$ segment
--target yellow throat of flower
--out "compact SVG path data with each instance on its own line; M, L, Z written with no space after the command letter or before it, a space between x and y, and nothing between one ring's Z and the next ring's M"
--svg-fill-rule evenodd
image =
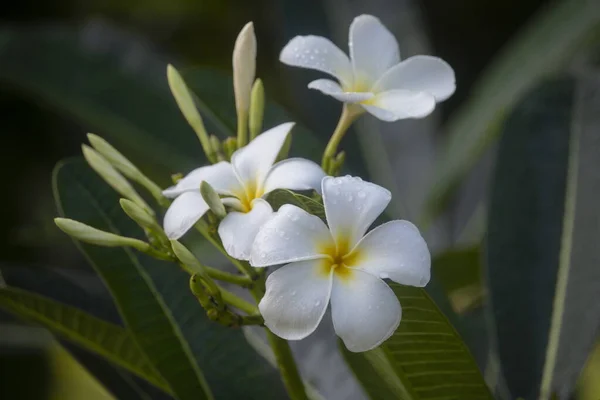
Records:
M360 252L349 248L349 240L345 237L339 237L334 244L326 244L320 249L320 253L329 256L321 261L320 270L322 275L329 277L332 271L339 279L346 281L352 279L354 272L351 268L359 263L360 256Z

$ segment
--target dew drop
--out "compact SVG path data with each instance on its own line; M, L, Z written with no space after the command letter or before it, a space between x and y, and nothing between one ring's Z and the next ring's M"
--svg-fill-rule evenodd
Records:
M348 202L352 202L354 199L354 198L350 193L347 198Z
M358 197L362 199L366 197L366 193L365 192L361 190L361 192L360 190L357 194Z
M368 310L372 310L372 306L370 304L368 307Z
M322 301L316 301L315 303L315 307L316 307L320 306L321 302Z
M291 292L291 296L295 296L297 293L295 290Z

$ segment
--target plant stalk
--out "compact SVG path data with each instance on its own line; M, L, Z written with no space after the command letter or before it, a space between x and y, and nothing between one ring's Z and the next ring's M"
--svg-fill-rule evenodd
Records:
M362 114L362 110L358 109L356 105L344 103L343 110L337 125L325 149L322 160L322 167L325 172L329 174L330 164L336 155L338 146L348 129L357 118Z

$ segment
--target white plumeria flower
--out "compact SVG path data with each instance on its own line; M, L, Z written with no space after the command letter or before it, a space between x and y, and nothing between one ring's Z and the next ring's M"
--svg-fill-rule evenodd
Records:
M252 244L260 226L273 214L272 208L262 197L275 189L283 188L295 190L307 190L314 189L320 191L320 182L325 175L321 168L313 162L302 158L291 158L273 165L294 123L284 123L267 131L260 135L246 146L233 153L231 163L223 161L213 165L195 169L173 186L162 192L166 197L175 198L164 217L164 229L169 239L179 239L208 211L209 207L200 194L200 185L202 181L208 182L217 193L230 197L223 198L223 203L232 209L220 223L218 231L226 251L234 258L244 260L249 259Z
M266 282L266 294L258 305L267 327L278 336L290 340L303 339L314 331L323 317L330 301L334 328L348 349L355 352L370 350L385 341L397 328L401 318L401 307L393 291L382 279L387 278L402 284L423 287L430 279L430 255L427 245L416 227L408 221L397 220L386 223L365 234L368 228L387 206L391 198L389 191L377 185L350 176L341 178L325 177L322 182L323 199L328 227L322 220L293 205L285 205L260 229L253 246L250 262L255 268L288 263L270 275Z
M434 110L436 102L440 102L451 96L455 90L455 75L451 67L444 61L436 57L422 55L411 57L401 62L398 43L395 38L376 17L369 15L362 15L354 18L349 31L350 58L329 40L318 36L296 36L285 46L280 55L280 60L285 64L322 71L338 79L339 83L326 79L319 79L309 83L308 88L316 89L345 103L356 103L374 116L385 121L394 121L407 118L421 118L427 116Z

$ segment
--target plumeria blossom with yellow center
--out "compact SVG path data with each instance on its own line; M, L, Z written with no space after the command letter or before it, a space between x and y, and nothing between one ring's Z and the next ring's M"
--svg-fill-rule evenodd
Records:
M231 163L223 161L216 164L195 169L177 183L163 192L166 197L175 198L164 217L164 229L169 239L177 239L184 235L209 209L200 192L200 185L204 180L211 185L218 194L225 196L222 201L231 210L219 224L218 233L228 254L237 259L248 260L254 239L260 227L273 213L271 206L263 197L271 191L281 188L296 190L320 190L320 183L325 174L316 163L302 158L292 158L276 163L276 159L294 123L284 123L269 130L258 136L246 146L233 153Z
M250 262L253 267L260 267L287 264L271 274L266 281L266 294L258 305L267 327L278 336L290 340L303 339L314 331L322 319L330 302L334 328L350 351L361 352L377 347L395 331L401 319L401 306L393 291L383 280L387 278L400 284L424 287L430 279L430 252L418 229L409 221L397 220L385 223L366 234L369 227L387 206L391 198L389 191L377 185L350 176L338 178L326 177L321 182L327 225L319 218L293 205L283 205L273 217L261 227L253 246Z
M296 36L285 46L280 55L280 61L288 65L318 70L337 78L340 83L327 79L319 79L309 83L308 88L316 89L345 103L357 104L353 112L359 113L365 110L381 120L392 121L408 118L423 118L433 111L437 102L441 102L451 96L455 90L455 75L453 69L440 58L423 55L413 56L401 62L399 47L395 38L377 17L362 14L354 19L349 29L349 42L350 58L327 38L316 36Z

